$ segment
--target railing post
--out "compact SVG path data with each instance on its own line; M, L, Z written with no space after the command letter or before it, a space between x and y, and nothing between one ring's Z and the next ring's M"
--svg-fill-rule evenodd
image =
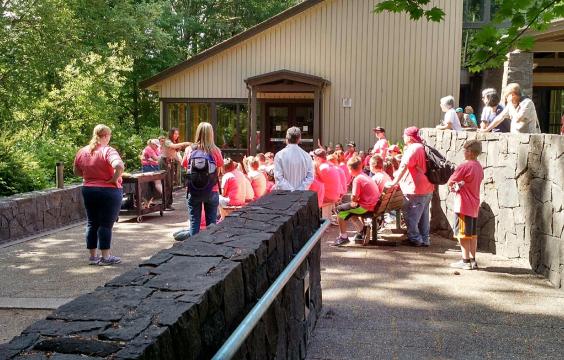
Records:
M63 174L64 170L64 166L63 162L57 162L56 165L56 187L62 189L64 188L64 178Z

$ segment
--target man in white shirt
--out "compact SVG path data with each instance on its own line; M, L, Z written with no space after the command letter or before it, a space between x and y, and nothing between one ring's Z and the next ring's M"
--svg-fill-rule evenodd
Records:
M436 128L440 130L446 130L448 129L456 131L461 131L463 130L458 117L455 110L454 103L454 97L450 95L440 99L440 103L441 109L445 114L443 122L441 125L437 125Z
M276 154L274 158L274 171L275 185L274 189L279 190L308 190L310 185L313 181L313 166L311 157L297 145L301 142L301 132L299 128L292 127L287 130L286 137L287 146Z

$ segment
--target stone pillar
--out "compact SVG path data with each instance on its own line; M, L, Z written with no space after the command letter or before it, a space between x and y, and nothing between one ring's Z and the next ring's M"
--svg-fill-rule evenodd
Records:
M523 52L520 50L515 50L507 54L507 60L504 64L504 70L502 84L503 89L508 83L518 83L521 87L522 93L527 96L532 97L533 89L533 53L529 52Z

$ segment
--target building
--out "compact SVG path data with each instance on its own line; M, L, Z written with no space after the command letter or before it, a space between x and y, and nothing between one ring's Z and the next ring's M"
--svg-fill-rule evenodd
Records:
M307 150L317 146L318 140L325 145L355 141L361 150L373 146L374 136L370 130L376 126L383 126L392 140L400 141L402 129L413 124L422 127L437 125L443 115L438 104L440 97L451 94L458 98L460 83L460 71L462 19L462 1L436 0L435 4L444 9L447 15L443 22L412 21L405 15L387 13L376 15L372 11L378 0L307 0L258 25L142 82L140 86L159 92L162 128L179 127L183 139L191 139L199 121L210 121L216 130L216 142L228 153L251 153L277 150L283 147L286 128L299 125L303 133L303 145Z

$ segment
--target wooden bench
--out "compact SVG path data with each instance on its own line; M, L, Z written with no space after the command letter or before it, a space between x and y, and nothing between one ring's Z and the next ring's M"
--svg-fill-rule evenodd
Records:
M371 226L365 225L361 232L364 234L362 244L366 246L370 244L378 245L378 231L383 225L383 220L382 218L384 214L392 211L396 211L396 229L400 229L401 215L401 210L403 207L404 197L398 185L389 189L385 189L381 195L377 204L372 212L368 212L362 215L363 220L371 219ZM397 245L399 241L393 241L393 245ZM370 236L368 230L369 226L371 228Z

